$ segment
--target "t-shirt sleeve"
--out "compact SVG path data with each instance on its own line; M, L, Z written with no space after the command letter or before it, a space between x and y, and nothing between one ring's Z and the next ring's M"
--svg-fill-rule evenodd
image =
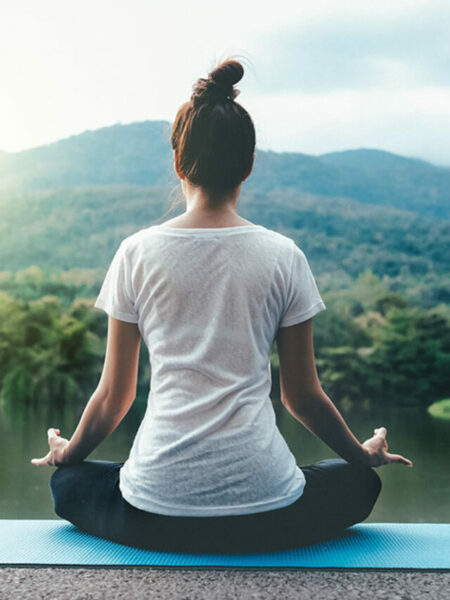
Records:
M127 256L124 241L122 241L113 258L108 269L99 293L94 304L95 307L102 309L108 314L117 319L128 322L137 323L138 317L136 309L132 290L130 274L130 267Z
M280 323L280 327L288 326L308 320L319 312L327 308L321 297L314 277L304 252L293 242L293 252L289 278L287 285L286 295L284 309Z

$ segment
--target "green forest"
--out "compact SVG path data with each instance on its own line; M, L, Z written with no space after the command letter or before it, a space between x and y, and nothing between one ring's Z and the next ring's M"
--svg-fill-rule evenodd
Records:
M364 271L348 289L332 290L322 294L328 309L314 318L314 334L318 371L324 390L337 403L385 403L426 407L445 396L450 356L450 328L447 306L426 309L410 305L405 295L393 292L371 271ZM0 362L2 366L0 378L2 402L20 402L26 405L84 403L97 384L101 372L106 344L107 315L93 307L95 293L102 280L94 281L89 272L82 274L61 273L59 277L46 278L39 267L32 267L25 270L2 276L0 296ZM139 390L147 389L151 373L147 349L142 344L139 372ZM274 401L279 390L278 359L274 344L271 360Z
M450 308L448 192L449 169L379 151L365 149L312 157L304 154L257 152L255 171L241 191L237 212L243 217L291 237L306 254L328 309L314 318L315 355L323 390L339 405L382 404L427 407L447 396L450 370ZM46 146L0 157L0 324L0 402L26 406L84 404L99 381L106 345L107 315L92 307L111 259L123 237L184 212L179 184L171 179L166 122L145 122L90 131ZM139 390L147 391L151 374L147 349L143 343L139 371ZM279 381L277 352L274 344L271 356L274 401L278 401Z

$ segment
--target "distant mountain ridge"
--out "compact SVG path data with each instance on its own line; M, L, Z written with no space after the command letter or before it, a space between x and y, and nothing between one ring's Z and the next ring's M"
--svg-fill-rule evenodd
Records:
M420 159L405 157L381 150L364 148L323 154L316 156L301 153L264 151L257 148L253 173L242 187L258 195L274 191L293 190L331 197L346 197L364 203L397 208L440 219L449 219L450 168L435 165ZM89 130L49 144L14 153L0 152L0 195L4 196L11 192L99 185L177 186L179 181L175 174L170 143L171 123L167 121L143 121L124 125L120 123L95 130Z

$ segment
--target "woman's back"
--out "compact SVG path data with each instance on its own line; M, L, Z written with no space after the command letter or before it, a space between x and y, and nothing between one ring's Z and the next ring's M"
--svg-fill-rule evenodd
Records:
M151 386L146 414L137 432L129 457L120 472L120 488L124 499L138 508L159 514L193 516L245 514L281 508L294 502L303 492L304 476L277 427L270 395L270 351L279 327L304 321L325 308L304 254L289 237L259 225L211 228L186 228L157 225L139 231L123 240L112 262L95 305L120 319L136 322L149 351L151 367Z
M315 370L311 318L325 307L304 253L289 237L244 220L236 213L240 187L252 170L255 153L255 128L249 113L235 99L239 91L233 87L244 75L241 63L228 59L195 84L190 100L179 108L170 134L175 166L186 202L186 213L166 223L141 230L123 240L114 257L94 306L110 313L107 350L98 398L93 396L76 432L82 448L91 448L90 438L103 439L105 429L111 432L128 409L134 392L141 337L148 346L152 373L147 409L126 462L87 461L57 470L50 481L57 514L91 533L121 543L168 552L256 552L283 549L321 538L359 521L370 513L381 488L381 479L369 465L393 461L411 463L403 457L387 453L386 430L380 427L364 446L358 442L321 386ZM275 339L280 357L281 399L287 410L344 458L327 459L299 467L277 427L271 399L270 352ZM49 443L61 445L57 430L49 430ZM113 388L115 398L111 408L107 398Z

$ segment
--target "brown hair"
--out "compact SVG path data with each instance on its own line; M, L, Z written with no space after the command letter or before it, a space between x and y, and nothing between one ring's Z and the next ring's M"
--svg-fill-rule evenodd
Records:
M255 127L249 114L234 98L241 92L232 86L243 78L244 70L240 62L230 59L226 59L215 67L206 78L200 78L193 86L193 92L189 101L183 104L179 109L172 127L171 140L172 149L177 153L179 171L195 186L201 186L206 190L212 199L216 199L237 187L250 172L253 162L253 155L255 148Z

